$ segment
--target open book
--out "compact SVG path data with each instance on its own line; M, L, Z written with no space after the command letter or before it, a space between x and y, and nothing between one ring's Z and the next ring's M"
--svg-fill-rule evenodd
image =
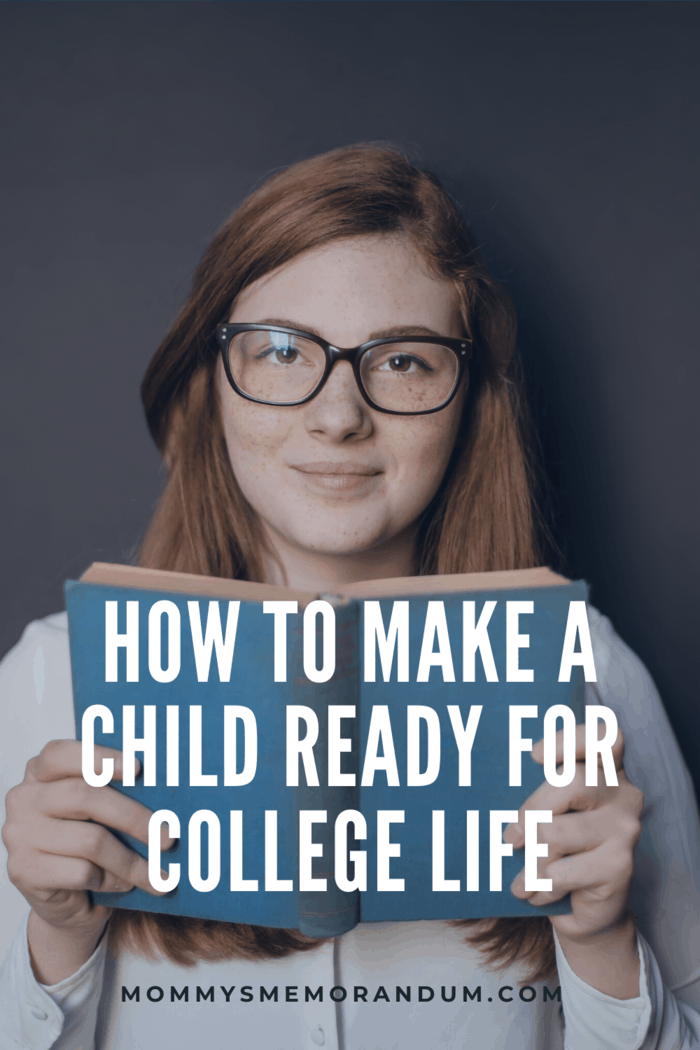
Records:
M361 921L469 918L561 913L570 910L566 900L541 910L515 898L508 887L523 866L523 852L501 843L504 826L544 777L528 751L542 737L545 712L554 705L567 705L582 722L586 645L590 645L585 616L586 584L567 580L548 569L380 580L346 586L339 594L319 596L266 585L96 563L78 580L65 584L78 738L136 753L144 768L133 784L113 782L112 786L142 801L178 833L178 845L152 862L169 873L170 895L158 898L141 891L97 895L101 902L119 907L302 930L312 936L337 936ZM106 775L87 753L93 778ZM127 840L145 857L146 846Z

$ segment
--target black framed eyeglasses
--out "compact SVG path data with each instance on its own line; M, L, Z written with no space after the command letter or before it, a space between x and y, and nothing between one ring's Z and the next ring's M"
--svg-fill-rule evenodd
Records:
M337 361L347 360L352 366L358 387L365 401L377 411L402 415L428 414L445 408L455 396L472 352L472 340L466 337L458 339L417 335L408 335L372 340L353 348L341 349L312 334L296 329L259 324L221 323L216 332L228 381L237 393L248 400L276 406L298 405L307 402L319 393Z

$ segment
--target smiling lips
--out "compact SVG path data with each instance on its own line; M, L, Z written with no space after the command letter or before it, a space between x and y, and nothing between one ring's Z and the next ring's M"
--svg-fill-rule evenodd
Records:
M371 478L378 476L383 472L380 468L354 462L344 462L340 463L331 461L291 465L294 469L307 476L314 483L324 488L339 491L346 491L358 489L368 484Z

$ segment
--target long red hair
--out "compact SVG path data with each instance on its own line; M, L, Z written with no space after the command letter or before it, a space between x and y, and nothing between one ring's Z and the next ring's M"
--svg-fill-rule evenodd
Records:
M270 178L236 209L212 241L194 275L191 294L152 359L141 388L149 428L165 460L169 475L138 553L141 566L256 581L262 578L261 530L233 475L224 439L216 377L215 325L227 317L233 302L244 288L302 253L337 239L373 233L408 237L434 275L453 282L459 294L465 331L474 339L475 350L470 369L470 388L455 450L438 494L421 519L417 573L454 573L531 567L542 563L521 379L515 353L515 320L510 300L486 270L459 210L434 176L415 167L398 151L383 146L364 145L340 149L297 164ZM126 939L144 953L158 952L180 964L237 957L262 958L313 948L318 942L292 931L120 911L111 920L113 942ZM464 922L467 940L479 946L490 964L500 968L516 961L529 969L528 980L543 979L554 971L554 946L548 919L534 918Z

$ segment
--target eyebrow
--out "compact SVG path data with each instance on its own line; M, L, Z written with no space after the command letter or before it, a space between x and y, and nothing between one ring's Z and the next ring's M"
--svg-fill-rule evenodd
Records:
M439 339L446 338L442 333L423 325L396 325L373 332L368 339L362 342L368 342L379 339L413 335L423 335ZM310 325L302 325L290 319L276 318L266 318L253 323L278 327L295 329L306 332L326 341L317 328Z

